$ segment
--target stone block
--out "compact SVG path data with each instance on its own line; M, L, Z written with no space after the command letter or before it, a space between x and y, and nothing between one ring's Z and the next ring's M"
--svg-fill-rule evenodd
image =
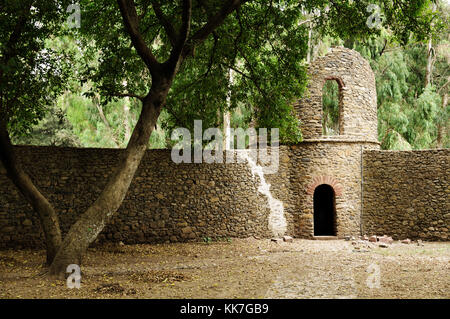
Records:
M27 226L32 226L33 224L31 220L29 219L25 219L22 223L22 225Z
M181 231L183 234L188 234L192 232L192 228L189 226L182 228Z
M386 236L381 236L383 237L379 237L378 240L379 242L387 244L392 244L393 242L393 241L392 237Z
M289 242L289 243L293 242L293 238L290 236L283 236L283 241L285 242Z

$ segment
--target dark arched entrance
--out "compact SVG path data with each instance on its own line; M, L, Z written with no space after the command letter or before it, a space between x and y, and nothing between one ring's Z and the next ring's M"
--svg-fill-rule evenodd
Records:
M332 187L326 184L322 184L317 187L314 192L314 236L336 236L335 217L335 193Z

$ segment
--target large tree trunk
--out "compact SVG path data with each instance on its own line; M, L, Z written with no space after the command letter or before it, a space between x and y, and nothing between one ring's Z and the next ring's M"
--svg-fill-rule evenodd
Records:
M0 126L0 158L7 172L8 176L24 196L26 200L30 203L36 213L38 214L45 237L45 241L47 250L47 264L51 264L60 246L62 241L58 218L52 206L44 196L40 192L33 183L29 176L24 172L17 160L7 129L5 121L1 121Z
M68 264L74 264L81 265L83 256L89 246L97 237L120 206L127 192L135 173L146 150L150 136L154 128L160 113L162 107L165 103L169 87L171 81L163 81L164 84L154 85L144 100L141 114L125 151L115 171L110 178L106 186L98 198L70 229L63 242L49 270L50 275L60 277L64 277Z

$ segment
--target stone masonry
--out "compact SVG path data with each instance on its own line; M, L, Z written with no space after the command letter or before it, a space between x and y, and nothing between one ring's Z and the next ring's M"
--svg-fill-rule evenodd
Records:
M382 235L386 234L391 236L395 239L402 239L445 240L449 240L450 216L450 186L449 182L450 164L450 150L425 150L400 152L384 151L372 151L364 152L364 189L364 202L362 215L364 223L363 231L368 234Z
M377 139L377 112L375 78L369 64L357 52L343 48L334 48L324 57L318 58L309 68L310 83L305 97L293 104L300 118L304 141L296 145L280 147L279 168L276 174L267 174L263 177L270 186L271 197L282 204L286 228L285 235L314 239L315 222L324 201L317 190L320 185L328 185L331 192L333 236L389 235L396 239L448 240L450 224L449 199L450 192L448 179L450 150L410 151L406 152L380 151ZM99 237L98 241L122 241L129 244L142 243L197 241L207 238L220 239L255 236L265 238L273 236L270 225L271 207L266 196L261 191L261 178L253 173L248 163L176 164L171 159L169 150L148 150L143 159L122 205ZM16 148L17 156L37 186L55 207L59 215L63 234L97 197L117 163L122 150L102 149L82 149L22 146ZM4 168L0 164L0 248L17 247L43 247L43 236L37 216L7 176ZM340 90L339 136L322 136L322 88L326 80L337 80Z

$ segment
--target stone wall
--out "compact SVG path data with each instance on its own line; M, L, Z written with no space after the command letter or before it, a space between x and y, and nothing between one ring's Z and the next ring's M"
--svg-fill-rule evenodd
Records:
M364 153L364 173L363 194L364 202L362 215L364 223L363 232L367 234L389 235L396 239L448 240L450 224L450 187L449 183L450 165L450 149L444 150L433 150L398 152L394 151L368 151Z
M287 235L305 238L313 238L313 196L315 188L322 184L329 184L336 194L336 220L337 236L354 235L365 234L390 235L398 239L404 238L432 240L447 240L449 233L449 183L448 179L450 150L399 152L377 151L378 144L334 140L325 142L306 142L298 145L281 147L278 173L264 175L274 198L283 204ZM267 237L274 236L269 226L270 210L267 196L260 191L261 180L257 174L253 174L248 164L175 164L170 160L170 150L149 150L144 157L123 203L118 212L99 237L100 241L121 241L129 243L178 242L207 238L246 237L250 236ZM16 147L17 153L35 183L54 205L60 217L64 234L76 219L97 197L120 156L121 150L56 148L48 147ZM43 240L39 220L0 166L0 248L13 247L43 247ZM361 188L361 173L365 182Z
M192 240L200 240L207 237L216 238L258 236L269 237L268 219L269 209L266 197L258 192L259 180L258 176L253 176L247 164L175 164L170 157L170 150L149 150L144 157L123 203L111 222L99 236L99 240L110 240L131 243L174 242ZM100 149L81 149L38 147L17 147L17 152L26 169L39 188L49 199L59 214L63 234L73 224L79 214L85 211L100 193L109 175L119 159L120 150ZM5 170L0 165L0 247L42 247L42 235L39 221L32 209L5 174Z
M99 240L122 241L127 243L177 242L207 238L246 237L250 236L267 237L283 234L310 239L314 234L314 194L317 187L323 184L331 185L334 195L334 228L338 237L363 234L390 235L398 239L408 237L412 239L447 240L449 232L449 150L402 152L378 151L377 130L377 112L375 78L368 62L356 51L338 47L331 50L326 56L316 59L309 67L309 84L305 97L293 105L301 121L304 141L296 146L281 146L278 173L262 175L251 162L228 164L175 164L170 157L171 150L150 150L146 152L122 205L109 224L99 236ZM18 156L34 182L55 207L59 215L63 234L97 197L120 157L122 150L37 147L16 147ZM38 218L6 175L0 164L0 247L38 247L43 245L43 237ZM322 136L322 90L326 80L337 80L340 90L340 135ZM266 191L270 183L270 194Z

